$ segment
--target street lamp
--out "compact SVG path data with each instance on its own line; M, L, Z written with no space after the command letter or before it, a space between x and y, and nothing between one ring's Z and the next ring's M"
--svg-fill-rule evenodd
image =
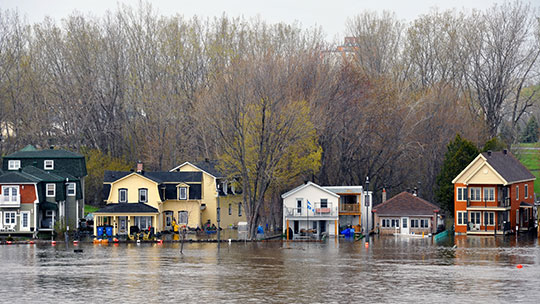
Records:
M366 177L365 186L366 184L365 191L365 201L364 199L366 210L365 215L366 219L365 224L366 222L366 233L365 240L366 238L366 243L369 243L369 204L370 206L369 197L369 178L367 175Z

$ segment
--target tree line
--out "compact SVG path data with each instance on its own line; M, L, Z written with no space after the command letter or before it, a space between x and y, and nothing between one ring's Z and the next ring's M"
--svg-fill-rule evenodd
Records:
M113 168L125 168L141 159L148 170L167 170L186 160L219 159L223 170L233 177L241 177L249 222L280 222L280 194L307 179L326 185L361 185L368 175L373 189L379 192L384 186L393 194L409 187L419 187L421 197L435 201L434 190L448 144L458 133L479 146L497 136L508 145L518 140L526 122L539 113L539 81L540 29L536 8L521 2L509 2L481 11L433 11L409 23L402 22L392 13L363 12L347 21L346 35L353 38L349 44L326 42L322 29L303 29L294 24L270 24L259 19L232 18L225 15L209 19L160 16L147 2L135 7L124 6L97 18L75 13L60 21L47 18L31 25L15 11L0 11L0 154L8 154L29 144L45 147L54 145L78 151L96 160L93 187L89 192L98 193L99 175L109 162ZM89 195L89 203L99 203L98 194Z

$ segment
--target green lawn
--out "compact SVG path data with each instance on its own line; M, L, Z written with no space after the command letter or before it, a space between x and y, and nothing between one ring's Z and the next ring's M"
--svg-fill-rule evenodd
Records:
M88 213L92 213L98 210L100 208L95 206L94 206L86 204L85 203L84 209L84 213L85 217Z
M532 144L521 144L511 147L514 154L520 161L523 164L536 176L534 190L537 195L540 195L540 150L536 150L518 149L521 148L527 148L540 147L540 143L536 143Z

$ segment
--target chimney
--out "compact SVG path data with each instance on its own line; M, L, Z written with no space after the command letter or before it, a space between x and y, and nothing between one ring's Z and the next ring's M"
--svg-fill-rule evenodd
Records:
M137 164L137 173L142 173L143 169L143 163L140 161L138 161Z
M489 150L487 152L488 156L491 156L492 152L493 151Z
M383 188L382 193L382 203L386 202L387 198L387 196L385 188Z
M507 155L508 154L508 150L506 149L504 149L503 152L504 155Z

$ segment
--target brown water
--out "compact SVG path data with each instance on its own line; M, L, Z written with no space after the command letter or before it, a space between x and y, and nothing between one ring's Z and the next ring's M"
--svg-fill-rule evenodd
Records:
M75 253L71 244L68 250L63 243L54 247L46 245L6 245L0 247L1 302L14 301L20 303L84 302L89 303L109 302L152 303L212 303L216 302L239 303L298 303L330 302L335 303L362 302L367 303L511 303L519 302L538 303L540 294L540 247L537 239L529 236L511 237L482 237L451 239L442 244L436 244L430 239L395 237L373 237L370 247L366 249L363 242L339 241L330 240L325 243L283 243L279 242L222 244L218 253L216 243L186 244L183 256L179 251L179 244L125 244L104 246L89 244L79 245L84 253ZM523 264L523 269L517 269L516 264Z

